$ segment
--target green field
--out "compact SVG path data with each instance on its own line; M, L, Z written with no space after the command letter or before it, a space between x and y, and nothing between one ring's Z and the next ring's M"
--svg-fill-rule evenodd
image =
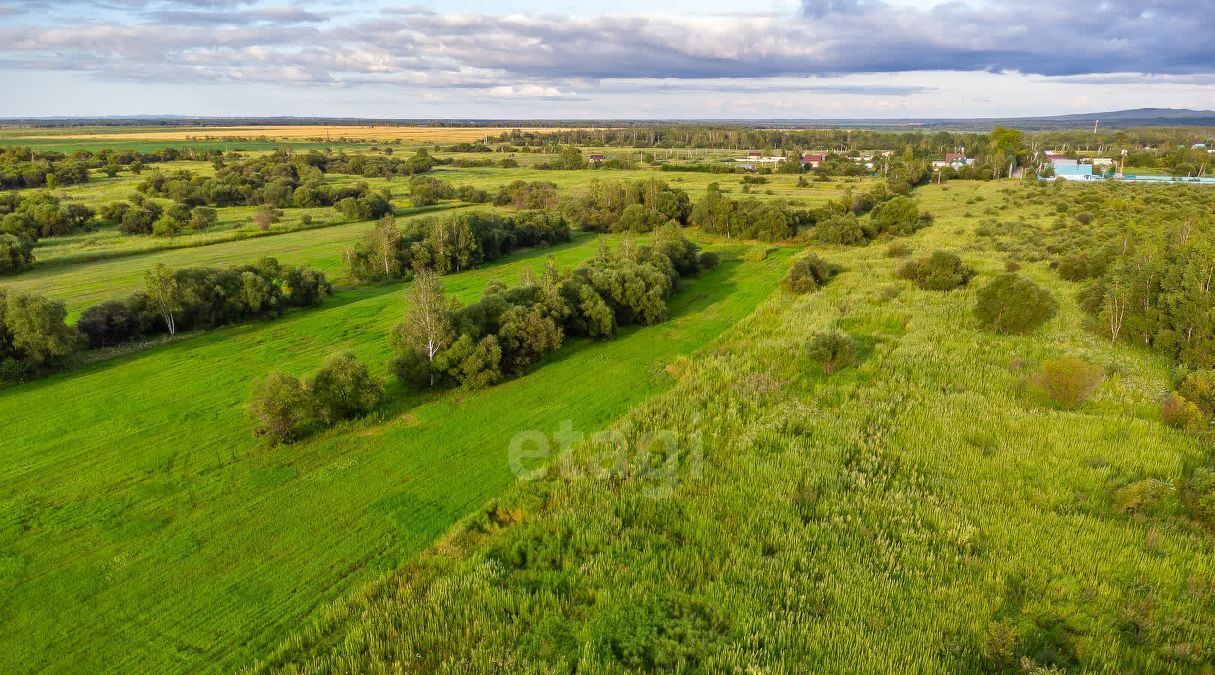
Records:
M266 232L260 232L252 222L255 206L218 208L219 222L208 230L169 238L124 235L111 228L40 240L34 250L35 266L30 270L3 278L4 285L17 290L35 292L65 301L73 315L100 301L124 296L141 287L143 273L159 263L177 267L244 264L265 256L326 271L333 279L341 276L341 254L368 229L369 223L344 223L331 208L284 208L282 221ZM456 185L470 185L496 193L498 187L515 180L554 182L564 197L586 189L592 181L641 180L657 177L699 199L710 182L717 182L736 196L741 195L741 175L723 175L691 172L660 172L653 169L584 171L544 171L532 169L462 168L439 167L429 174ZM841 196L846 188L864 190L876 182L869 178L839 179L798 188L795 176L772 175L769 184L756 186L754 196L760 199L786 199L808 207L820 206ZM124 173L114 178L95 176L88 184L71 186L55 191L61 198L95 208L130 196L143 177ZM365 182L374 188L389 187L394 193L398 215L404 217L466 205L452 201L426 209L409 209L407 182L332 174L326 180L337 185ZM215 172L209 163L184 161L150 166L146 171L186 169L205 176ZM313 226L304 227L299 219L306 215L313 218ZM171 201L158 199L165 206Z
M579 430L594 431L673 383L662 366L707 344L769 294L787 266L790 252L784 249L753 263L733 259L690 283L673 301L671 321L602 343L574 342L531 375L474 394L411 397L395 386L377 419L354 423L297 446L263 449L251 438L243 410L252 380L275 368L302 374L316 367L326 354L348 347L382 374L390 354L385 335L403 311L399 285L343 292L318 309L293 313L279 320L192 335L163 346L0 393L7 433L22 440L0 457L0 581L6 600L0 614L0 669L195 672L232 669L259 657L317 607L381 572L393 569L427 546L450 525L512 484L506 452L512 435L526 429L554 430L565 420ZM525 266L538 267L545 252L535 250L484 269L446 278L447 289L466 301L476 297L488 279L514 280ZM551 250L567 266L591 254L598 244L589 237Z
M493 510L510 518L476 518L413 563L318 613L317 623L283 643L262 665L287 672L419 672L675 670L721 672L1020 672L1022 661L1090 672L1207 672L1215 655L1215 554L1210 531L1193 522L1116 510L1110 496L1120 487L1149 477L1171 482L1207 451L1199 440L1160 424L1159 397L1169 386L1169 362L1133 346L1111 343L1087 327L1073 299L1080 285L1061 280L1041 262L1023 270L1060 300L1060 315L1034 336L1001 337L979 328L971 312L977 288L1004 267L1004 256L976 242L983 203L1000 205L1007 183L920 188L917 198L938 220L907 241L917 250L960 249L981 274L968 288L947 293L919 290L892 276L896 263L880 246L822 252L847 270L817 295L775 294L698 358L681 363L676 386L636 408L613 426L622 441L582 446L576 456L599 467L616 446L643 466L645 434L664 429L679 439L669 472L627 471L615 477L573 479L581 462L564 463L550 478L518 487ZM1052 407L1026 385L1027 374L1038 362L1064 354L1103 364L1108 376L1091 401L1072 413ZM825 378L801 355L807 336L834 324L849 331L862 344L858 366Z
M1113 272L1086 268L1103 250L1144 251L1144 270L1178 249L1151 245L1175 235L1211 237L1212 194L1196 188L957 181L915 188L915 234L848 247L817 244L825 225L778 245L724 240L690 228L687 236L724 255L721 267L684 281L664 324L625 330L611 341L572 340L525 376L477 391L414 391L390 375L388 331L403 318L405 285L354 285L342 256L372 225L342 221L333 208L284 209L282 221L260 233L249 206L220 208L214 228L174 237L127 236L109 228L38 241L35 267L0 279L5 288L62 299L73 318L90 305L140 290L148 269L240 265L268 256L325 272L339 290L319 306L256 322L83 354L66 371L0 390L7 442L0 453L0 669L6 672L605 672L1213 672L1215 661L1215 547L1211 519L1197 514L1189 476L1212 463L1211 432L1168 428L1163 405L1187 369L1150 340L1113 342L1080 300ZM274 369L307 376L331 353L348 349L389 382L384 402L366 419L342 423L297 444L270 448L253 437L246 411L252 383ZM428 176L493 192L513 180L553 182L563 199L599 181L660 179L698 199L715 182L732 198L745 197L741 174L631 170L538 170L552 155L517 152L518 169L436 166ZM1058 316L1029 336L1004 336L980 327L974 313L979 288L1010 268L1042 285L1058 303ZM266 141L69 138L66 130L3 129L0 141L45 149L219 147L252 156L284 146L370 152L371 143L316 143L305 138ZM529 251L442 280L453 297L474 302L491 279L514 283L550 255L568 269L621 236L578 232L571 243ZM1091 398L1072 411L1055 404L1032 383L1040 363L1063 355L1094 364L1103 376ZM876 176L796 183L799 176L771 175L748 194L811 208L884 184ZM950 292L922 290L895 274L908 255L939 251L957 252L978 276ZM613 434L577 444L569 457L532 458L524 468L548 470L544 479L519 482L509 449L521 433L551 436L563 429ZM149 171L185 168L209 176L211 163L180 161L54 190L57 197L95 207L130 196ZM857 363L826 377L805 352L811 336L832 327L855 339ZM777 287L795 258L813 251L842 271L819 291L799 296ZM326 174L326 183L391 188L398 219L475 206L453 201L412 209L406 180ZM670 162L729 158L738 151L657 151ZM1168 300L1210 310L1208 291ZM412 139L394 145L398 158L435 143ZM503 154L437 152L443 158L499 160ZM1138 502L1125 491L1144 484L1159 491ZM109 136L131 129L83 129Z

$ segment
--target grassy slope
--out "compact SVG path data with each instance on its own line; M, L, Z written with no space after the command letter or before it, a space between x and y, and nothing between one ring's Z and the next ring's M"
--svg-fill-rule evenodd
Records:
M1203 451L1194 440L1159 423L1159 400L1167 385L1167 363L1140 350L1107 342L1084 328L1071 285L1039 264L1025 270L1060 299L1061 315L1032 337L999 337L980 330L971 314L976 289L1004 267L1000 255L975 249L964 254L981 272L970 288L950 293L924 292L892 278L895 262L876 247L825 252L848 270L822 292L802 297L775 296L682 369L677 386L635 410L614 427L626 442L582 447L581 459L623 446L634 465L616 478L572 480L580 461L563 465L555 477L518 488L486 516L457 529L420 559L322 612L318 623L282 645L263 665L310 672L542 670L645 668L793 672L964 672L1018 665L1020 655L1094 671L1179 672L1215 661L1215 555L1211 533L1187 522L1118 515L1108 499L1114 488L1148 477L1172 478ZM1111 374L1092 400L1076 413L1053 410L1025 389L1026 367L1065 353L1107 366ZM917 249L971 249L975 222L967 197L997 198L1000 186L954 184L918 192L938 223L910 240ZM863 344L859 366L825 379L799 354L808 334L836 323ZM668 429L679 439L674 484L647 470L637 441L654 429ZM1008 661L1000 662L1000 635L1009 633ZM694 461L698 438L705 460Z
M507 460L508 441L521 429L555 430L566 419L578 430L594 431L671 383L661 368L677 355L693 351L750 310L770 292L788 264L787 252L760 262L727 262L677 295L671 321L602 343L575 342L529 376L471 395L412 400L394 386L382 419L360 422L297 446L266 451L255 446L242 410L252 380L275 368L306 374L329 352L349 347L383 374L388 353L385 336L402 311L399 288L362 289L344 293L317 310L294 313L272 323L218 330L0 394L6 437L16 439L0 455L0 670L181 671L228 669L264 653L315 607L339 597L353 585L410 558L459 519L513 482ZM542 254L534 251L493 267L447 278L448 289L465 300L475 297L488 279L514 280L524 266L539 266ZM593 237L555 250L558 260L567 266L595 251Z

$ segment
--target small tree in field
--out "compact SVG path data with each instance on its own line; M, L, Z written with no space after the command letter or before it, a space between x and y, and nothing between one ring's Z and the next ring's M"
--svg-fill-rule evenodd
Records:
M963 263L962 259L954 253L943 251L935 251L929 256L908 261L897 269L897 273L899 277L913 281L921 288L928 290L949 291L967 284L974 274L973 269Z
M1029 279L1014 273L1007 273L996 277L993 281L978 292L978 300L975 310L976 316L982 324L997 332L1009 334L1021 334L1031 332L1054 317L1058 305L1049 292Z
M255 384L249 408L249 413L255 424L253 432L255 436L263 437L272 445L292 442L305 435L316 421L315 403L307 387L297 378L286 373L275 371L263 380Z
M424 361L430 371L429 379L430 385L434 385L434 362L439 353L448 348L456 337L452 319L452 312L438 275L431 270L423 269L416 273L414 281L406 291L406 305L405 321L396 328L393 337L399 357L409 360Z
M807 353L810 359L821 367L824 374L829 376L838 370L852 364L855 356L855 343L851 336L841 331L833 329L828 331L817 333L811 340L807 348Z
M328 357L318 373L312 378L310 390L318 415L327 424L368 413L378 404L383 394L384 383L371 375L367 367L350 352L341 352Z
M1074 410L1084 403L1104 380L1104 372L1099 366L1071 357L1064 357L1043 362L1036 373L1031 376L1030 380L1033 385L1049 397L1056 404L1065 409Z
M254 216L254 222L261 231L268 231L273 224L279 222L281 213L270 205L264 204L258 208Z
M20 356L25 363L37 370L53 366L75 353L81 346L81 335L65 321L67 314L65 303L38 295L26 293L4 293L0 288L0 301L5 305L0 312L0 320L4 325L0 327L0 360L4 360L5 352L11 351Z
M837 270L834 266L826 262L816 255L811 253L795 261L792 266L788 275L784 281L784 287L793 293L802 294L816 290L836 274Z

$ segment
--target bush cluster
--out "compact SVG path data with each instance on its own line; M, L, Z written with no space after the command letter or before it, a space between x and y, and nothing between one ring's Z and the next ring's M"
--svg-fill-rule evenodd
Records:
M477 387L492 384L507 376L523 374L529 366L560 347L569 335L610 338L620 327L635 324L650 325L667 319L667 302L679 278L700 271L702 259L696 246L684 238L674 226L660 227L650 245L639 246L627 240L614 251L602 247L596 256L569 272L562 272L550 260L540 278L509 289L501 283L490 283L477 303L454 308L444 296L437 276L431 270L420 270L407 293L408 308L405 320L391 335L399 378L416 386L443 384Z
M809 341L806 350L809 359L820 366L824 375L830 376L839 370L852 364L855 357L856 345L854 339L846 333L837 329L832 329L815 334Z
M34 260L32 242L27 239L11 234L0 234L0 275L7 274L23 270L32 265Z
M10 234L30 242L46 237L66 235L91 227L96 214L94 210L81 204L63 202L50 191L39 191L24 197L14 192L0 194L0 233Z
M271 445L295 442L320 427L332 425L342 420L365 415L377 406L384 392L384 381L372 376L366 366L350 352L341 352L328 357L318 372L306 381L276 370L254 385L248 412L254 423L253 435L264 438Z
M802 294L818 290L822 286L838 273L838 267L825 261L815 254L811 253L796 260L793 264L783 284L788 291L798 294Z
M1043 362L1038 369L1030 378L1030 383L1057 405L1068 410L1074 410L1087 400L1104 380L1104 371L1101 367L1073 357L1063 357Z
M65 322L67 314L64 303L33 294L9 292L0 287L0 382L20 382L28 377L45 373L61 365L82 347L80 335Z
M912 281L925 290L949 291L966 285L974 275L973 269L963 263L962 259L955 253L943 251L936 251L928 256L909 260L897 269L897 275L901 278Z
M793 208L781 201L750 198L735 200L725 196L721 191L717 183L710 183L706 193L693 207L688 218L689 223L699 227L706 232L733 237L766 241L779 241L793 238L801 228L811 225L816 217L811 212Z
M477 267L485 262L495 260L519 248L546 246L571 240L570 226L563 216L543 211L524 211L508 216L490 212L472 212L411 220L400 227L392 217L383 218L364 238L345 254L347 267L352 278L367 281L382 281L406 278L413 270L424 268L443 274Z
M975 313L981 324L997 332L1009 334L1022 334L1031 332L1054 317L1057 310L1057 303L1048 291L1029 279L1014 273L1006 273L1000 275L979 291Z
M561 212L579 228L588 231L646 233L668 223L683 225L688 223L692 208L688 194L657 179L631 181L593 181L586 191L561 203Z
M148 275L146 289L124 299L104 302L86 309L77 322L77 328L92 348L101 348L181 330L204 329L256 319L273 318L289 308L316 305L332 290L322 272L280 263L273 258L265 258L253 264L227 268L190 268L171 271L162 266Z

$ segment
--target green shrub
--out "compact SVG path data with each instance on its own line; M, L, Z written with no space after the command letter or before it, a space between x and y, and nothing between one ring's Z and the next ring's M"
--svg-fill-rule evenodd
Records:
M1215 469L1202 467L1195 470L1186 483L1187 506L1195 517L1209 524L1215 524Z
M855 245L866 243L866 237L855 214L850 214L835 215L817 224L815 234L818 241L825 244Z
M249 414L254 422L253 435L264 438L272 445L292 442L306 435L317 420L315 403L306 385L299 379L286 373L275 371L255 385L249 407Z
M28 267L33 263L32 244L29 240L15 235L0 233L0 274L6 274L22 270Z
M1031 332L1053 318L1057 310L1057 304L1048 291L1029 279L1014 273L1006 273L1000 275L979 291L975 314L983 325L997 332L1009 334L1021 334Z
M795 261L783 283L784 288L794 293L801 294L815 291L837 273L837 268L811 253Z
M963 263L959 256L951 252L935 251L929 256L908 261L897 269L897 275L901 278L913 281L921 288L928 290L949 291L967 284L974 274L973 269Z
M831 375L835 372L852 364L855 357L855 342L848 334L838 330L834 329L817 333L810 341L807 347L807 355L811 360L819 365L825 375Z
M921 216L918 207L913 199L903 196L897 196L884 203L875 206L871 213L871 222L877 233L898 236L906 236L915 232L920 221Z
M699 267L704 270L710 270L714 269L719 265L720 259L719 255L715 252L711 251L701 251L698 256Z
M1104 379L1104 372L1100 367L1072 357L1064 357L1043 362L1036 373L1031 376L1031 383L1055 403L1064 409L1073 410L1077 408L1091 396Z
M366 365L362 363L350 352L342 352L329 356L311 381L310 390L318 416L327 424L369 413L379 402L384 390L384 383L371 375Z

